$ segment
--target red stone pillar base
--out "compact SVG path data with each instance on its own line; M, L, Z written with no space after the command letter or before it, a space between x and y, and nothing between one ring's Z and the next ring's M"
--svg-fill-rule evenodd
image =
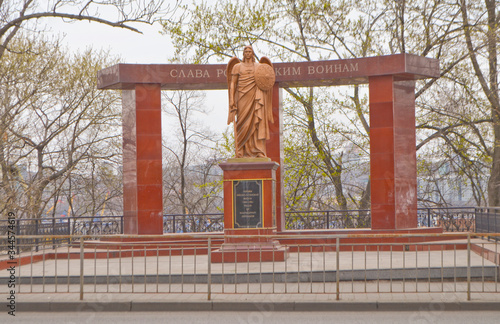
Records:
M224 243L219 250L212 252L212 263L226 262L284 261L287 255L286 250L272 236L276 234L276 211L275 207L276 201L275 189L276 183L276 170L279 164L266 158L250 158L248 159L231 159L227 162L221 163L220 167L224 170L224 232L225 236Z

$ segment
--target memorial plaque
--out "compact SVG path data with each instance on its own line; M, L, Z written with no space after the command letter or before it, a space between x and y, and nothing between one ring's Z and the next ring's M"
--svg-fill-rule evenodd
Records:
M246 180L242 181L233 181L233 204L234 228L255 228L262 227L262 180Z

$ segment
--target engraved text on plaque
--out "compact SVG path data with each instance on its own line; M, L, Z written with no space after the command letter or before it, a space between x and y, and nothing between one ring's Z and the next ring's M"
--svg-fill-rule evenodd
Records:
M233 197L234 199L233 204L234 228L255 228L262 227L262 180L242 180L242 181L233 181Z

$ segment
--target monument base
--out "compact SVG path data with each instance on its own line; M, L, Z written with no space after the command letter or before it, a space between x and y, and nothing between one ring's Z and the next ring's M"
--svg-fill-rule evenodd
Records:
M287 257L288 248L283 247L277 240L272 237L277 231L273 228L260 228L256 229L224 229L224 242L220 248L212 252L211 257L212 263L222 263L226 262L230 263L239 262L263 262L284 261Z
M247 159L230 159L231 162L225 162L218 164L223 171L224 189L224 229L249 229L274 228L276 223L275 192L277 163L265 158L249 158Z
M285 261L288 249L281 246L279 242L274 238L276 234L276 209L275 201L276 171L279 165L268 158L245 158L243 159L231 159L220 164L223 171L224 185L224 242L220 248L212 252L211 260L215 263L228 262L262 262Z

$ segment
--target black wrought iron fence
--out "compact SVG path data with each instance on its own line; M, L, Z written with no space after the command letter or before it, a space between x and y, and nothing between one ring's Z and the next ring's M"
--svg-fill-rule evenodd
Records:
M169 214L163 216L163 229L164 233L175 233L198 232L222 232L224 228L224 220L223 213L211 213L207 214L190 214L186 215L182 214Z
M14 226L16 236L25 235L49 236L50 235L95 235L118 234L123 233L123 216L107 216L105 217L70 217L31 219L16 219ZM55 246L64 243L68 242L68 239L59 239L53 238L49 240L45 239L31 238L29 242L24 241L28 239L17 239L17 246L29 245L29 244L37 246L47 245L51 245ZM9 224L7 219L0 219L0 235L8 235ZM1 241L2 250L6 245Z
M370 228L371 224L371 215L370 210L362 209L364 210L329 210L307 211L289 211L285 212L285 225L287 230L316 229ZM474 207L449 207L447 208L418 208L418 227L442 227L445 232L475 232L475 214L476 212ZM223 213L214 213L212 214L192 214L188 215L176 214L164 215L164 233L199 232L215 232L223 230Z
M332 229L355 228L366 228L371 226L371 217L370 210L327 210L323 211L289 211L285 212L285 225L287 230L314 229Z
M477 227L477 232L500 232L500 208L449 207L451 208L418 208L418 227L442 227L445 232L475 232ZM29 219L16 219L16 229L17 235L96 235L119 234L123 233L123 216L107 216L103 217L80 217ZM326 210L322 211L285 211L285 225L287 230L318 229L369 228L371 224L371 217L370 210ZM221 232L224 228L224 220L223 213L211 213L207 214L169 214L163 216L163 233L216 232ZM7 235L8 225L7 219L2 219L0 223L0 235ZM41 243L52 244L57 244L57 241L43 242Z
M475 227L476 207L447 207L443 208L418 208L418 227L442 227L444 232L475 232Z
M476 220L476 233L500 233L500 208L496 207L478 207L475 214ZM495 238L498 239L498 237Z
M119 234L123 234L123 216L111 216L113 217L99 218L86 218L77 218L72 225L71 233L74 235L100 235Z

